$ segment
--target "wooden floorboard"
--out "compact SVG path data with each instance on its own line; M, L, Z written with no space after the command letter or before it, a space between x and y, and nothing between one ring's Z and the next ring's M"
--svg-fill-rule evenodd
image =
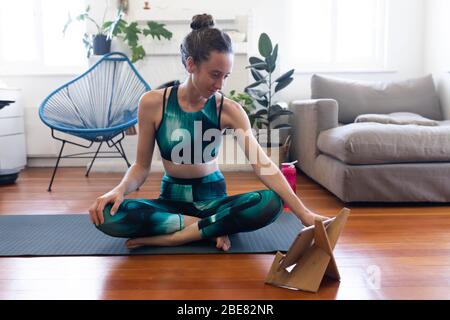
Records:
M0 299L450 299L450 205L415 205L411 204L391 205L364 205L349 206L353 211L334 251L341 278L340 282L325 279L318 293L309 293L278 288L263 283L274 257L272 254L229 254L87 257L0 258ZM0 186L0 215L39 214L87 214L87 209L97 196L109 190L120 181L122 173L92 173L87 179L82 168L60 168L51 193L46 191L51 173L51 168L29 168L22 171L16 185ZM344 205L335 197L305 176L298 176L298 194L307 206L327 216L334 216ZM242 193L265 187L252 173L225 173L229 194ZM128 196L138 198L154 198L158 196L161 173L152 173L140 190Z

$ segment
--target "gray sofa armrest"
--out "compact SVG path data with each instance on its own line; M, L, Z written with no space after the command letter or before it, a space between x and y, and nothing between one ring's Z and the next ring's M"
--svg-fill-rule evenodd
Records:
M310 176L314 176L314 163L320 152L317 147L317 140L320 133L321 132L338 126L338 104L336 100L330 99L320 99L316 100L304 100L294 101L289 105L289 109L294 113L290 118L293 133L290 154L291 160L298 160L297 167Z

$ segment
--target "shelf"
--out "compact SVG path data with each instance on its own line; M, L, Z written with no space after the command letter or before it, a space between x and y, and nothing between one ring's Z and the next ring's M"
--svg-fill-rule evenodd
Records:
M189 24L191 21L194 15L198 14L198 10L186 9L181 8L177 10L172 10L153 8L149 10L139 10L133 13L133 19L139 22L143 22L151 20L167 24ZM219 12L212 14L216 22L234 22L236 19L236 14L231 13Z
M153 42L152 44L148 43L144 44L145 52L146 50L147 55L158 56L176 56L180 54L179 48L179 44L171 42L163 43ZM243 42L239 43L233 43L234 55L247 55L247 50L248 46L247 42Z

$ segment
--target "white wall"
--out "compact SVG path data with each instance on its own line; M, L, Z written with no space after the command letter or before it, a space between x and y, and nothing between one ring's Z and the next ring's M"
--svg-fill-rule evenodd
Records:
M422 76L424 73L424 28L425 4L426 0L390 0L389 4L390 8L390 14L388 24L389 32L387 42L387 67L385 72L352 72L340 73L336 72L327 74L337 77L374 81L391 80ZM300 73L296 77L292 85L283 91L282 98L288 101L296 99L305 99L310 97L310 83L311 73L304 73L300 70L296 70Z
M427 0L426 21L425 65L426 72L432 73L435 80L446 119L450 119L450 40L450 21L448 14L450 11L450 1L446 0Z
M386 80L422 76L427 70L437 74L444 72L450 49L447 45L441 44L441 39L448 39L448 20L444 13L450 5L444 0L391 0L390 29L388 51L389 72L371 73L357 73L335 74L336 76L359 79L374 80ZM269 0L232 0L224 1L192 0L188 1L180 0L154 0L149 2L154 10L178 12L207 12L217 16L225 14L236 15L250 14L249 28L249 53L256 53L257 38L261 32L267 32L275 42L280 43L279 58L283 61L283 45L292 35L283 31L281 27L286 19L285 7L288 0L273 1ZM42 125L37 115L37 108L46 95L58 86L76 75L61 75L57 76L47 75L2 76L2 80L11 86L22 88L25 113L28 155L35 157L55 156L60 142L54 142L50 137L48 128ZM145 61L139 62L137 68L152 86L156 86L167 80L178 78L184 73L178 56L155 56L147 56ZM299 70L294 82L279 94L279 98L286 101L308 98L310 94L309 81L311 74L305 74ZM248 84L247 61L247 55L237 55L233 73L225 88L225 92L234 89L241 90ZM138 14L144 2L140 0L130 0L130 16ZM103 1L91 1L93 13L100 17L103 13ZM134 153L135 137L127 137L129 150ZM447 46L446 53L439 54L435 49L442 49L442 46ZM430 46L429 50L424 50L424 43ZM440 28L447 28L446 33L437 29ZM287 66L278 72L286 71L290 66ZM425 42L425 29L429 39ZM54 162L39 162L44 165ZM429 24L425 26L425 16ZM66 161L63 163L74 163Z

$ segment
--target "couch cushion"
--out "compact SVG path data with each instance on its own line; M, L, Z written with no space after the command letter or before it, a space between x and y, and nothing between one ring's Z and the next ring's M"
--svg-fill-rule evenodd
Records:
M319 135L318 142L318 149L322 152L349 164L375 164L398 163L423 162L450 161L450 121L439 121L437 126L398 125L374 123L369 122L365 123L356 123L344 125L324 131Z
M360 115L355 119L355 123L362 122L372 122L386 124L390 124L405 125L412 124L426 126L435 126L439 125L438 121L429 119L426 118L414 113L404 112L396 112L398 113L384 114L366 114Z
M380 114L385 114L395 112L409 112L416 113L430 119L439 120L443 119L438 97L435 88L432 76L430 75L424 77L399 81L380 82L356 81L313 75L311 81L311 95L312 99L333 99L338 101L339 109L339 122L346 123L352 123L358 115L371 113Z

